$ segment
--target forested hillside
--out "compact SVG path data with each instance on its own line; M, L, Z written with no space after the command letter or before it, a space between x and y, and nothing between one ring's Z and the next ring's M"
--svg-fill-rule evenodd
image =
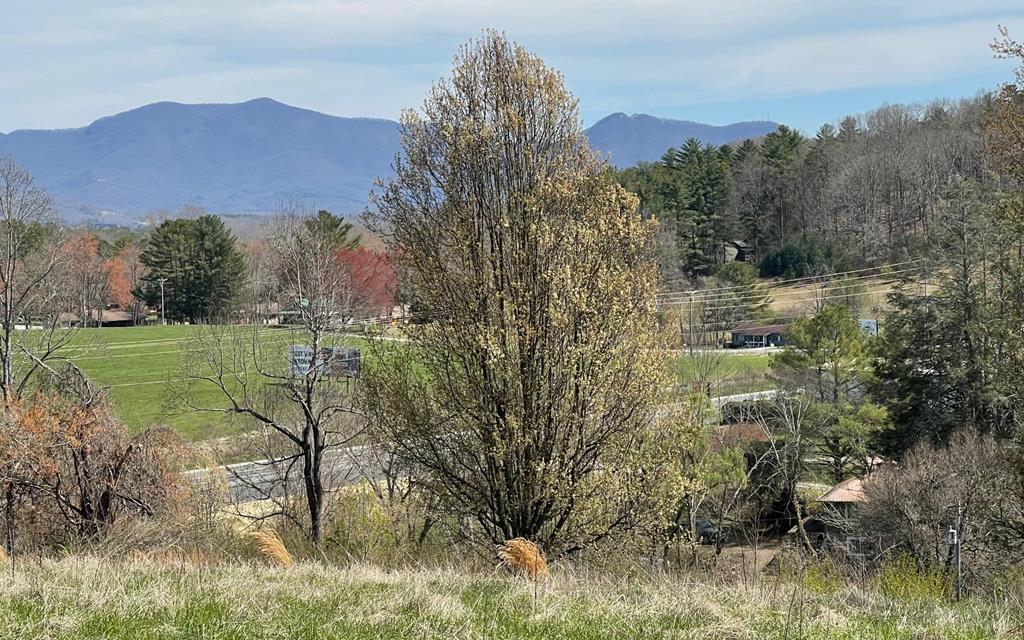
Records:
M662 221L662 272L665 279L707 274L724 260L723 244L736 239L748 243L752 259L762 266L763 275L800 275L838 271L904 259L919 253L940 214L952 178L958 177L983 182L988 176L982 133L984 114L991 98L984 96L955 102L943 101L921 106L889 105L860 116L843 118L837 125L824 124L811 139L783 125L757 142L751 140L732 146L711 147L692 139L666 151L659 163L641 163L620 173L621 183L641 196L643 211Z

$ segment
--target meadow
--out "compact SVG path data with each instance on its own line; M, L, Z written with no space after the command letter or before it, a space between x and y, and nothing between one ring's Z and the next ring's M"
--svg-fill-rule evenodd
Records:
M238 418L225 415L187 411L175 405L173 386L180 378L180 354L187 341L196 339L205 327L184 325L159 326L77 329L71 343L60 355L67 357L96 383L106 388L115 413L133 431L157 424L172 427L191 441L230 436L239 433L247 425ZM273 327L261 331L261 340L265 346L280 350L283 358L286 346L302 342L290 329ZM194 388L191 395L196 405L224 407L223 397L215 387L208 385ZM250 327L236 327L239 332L251 331Z
M196 338L204 327L183 325L78 329L71 344L61 354L76 364L96 383L106 388L116 414L132 431L155 425L173 427L191 442L236 435L246 428L247 423L240 418L223 415L185 411L174 403L173 385L179 377L180 353L184 341ZM720 380L713 389L717 396L761 390L772 386L767 376L769 359L767 355L730 353L721 357L715 375ZM270 327L262 331L261 338L266 346L280 349L283 357L286 346L302 341L285 327ZM192 397L197 405L223 406L223 399L214 387L194 388ZM677 358L678 380L685 385L693 380L694 364L683 354ZM238 327L237 331L249 331L248 327Z
M284 569L254 562L199 566L176 560L119 560L80 556L43 560L26 565L13 577L0 577L0 638L144 640L174 638L259 640L273 638L375 639L406 638L572 638L887 639L970 639L1018 637L1024 621L1019 593L995 599L952 602L946 596L929 593L898 594L889 592L882 583L868 581L858 585L807 578L788 580L766 577L754 584L716 581L706 576L650 574L642 571L619 576L556 566L535 592L531 583L498 570L472 572L441 567L385 570L357 564L343 567L304 562Z

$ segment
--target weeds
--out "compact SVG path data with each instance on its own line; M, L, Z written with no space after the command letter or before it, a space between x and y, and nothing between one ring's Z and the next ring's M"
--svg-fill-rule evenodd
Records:
M294 564L294 560L275 529L267 529L253 532L251 535L256 545L259 556L273 565L280 567L287 567Z
M660 574L622 576L563 566L550 568L546 587L534 605L529 583L520 580L448 568L387 571L361 565L345 567L297 562L289 571L242 562L196 567L150 559L125 563L80 556L26 563L14 581L0 582L0 639L43 638L54 640L192 638L260 640L264 638L527 638L807 638L1010 638L1024 620L1004 603L968 599L955 605L945 600L902 600L884 595L876 589L846 587L828 595L793 583L747 587L703 582L693 576L674 577Z

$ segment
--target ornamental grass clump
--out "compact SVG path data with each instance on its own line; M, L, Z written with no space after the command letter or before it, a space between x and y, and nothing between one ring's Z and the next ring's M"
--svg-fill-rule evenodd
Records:
M254 531L251 535L257 547L258 555L272 564L281 567L287 567L295 563L293 558L285 546L278 533L273 529Z
M548 567L545 555L538 545L533 542L520 537L509 540L502 545L498 547L499 566L508 568L520 575L524 575L535 581L548 574Z

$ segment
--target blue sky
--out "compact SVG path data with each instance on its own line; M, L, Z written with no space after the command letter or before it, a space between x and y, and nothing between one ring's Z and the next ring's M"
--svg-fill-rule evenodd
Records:
M501 29L564 73L587 125L612 112L642 113L718 124L769 117L812 133L821 123L887 103L966 97L1013 77L1011 63L993 58L988 48L1000 23L1024 40L1024 3L1019 0L859 0L665 1L532 0L494 2L487 0L160 0L36 0L5 3L0 30L0 129L81 127L98 118L155 101L236 102L262 96L336 115L396 118L403 107L418 106L432 81L445 74L460 43L489 27Z

